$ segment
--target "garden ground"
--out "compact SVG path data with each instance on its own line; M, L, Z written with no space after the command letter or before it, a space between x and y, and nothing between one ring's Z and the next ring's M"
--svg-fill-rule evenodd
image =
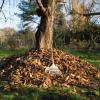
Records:
M98 100L100 96L100 93L99 88L95 88L91 89L87 87L80 87L74 86L70 88L61 88L63 87L59 88L53 87L48 90L44 90L41 88L36 88L28 86L22 86L18 89L15 88L11 90L7 89L6 90L7 86L5 82L0 81L0 100ZM100 51L96 50L92 50L87 52L88 51L82 50L77 50L71 49L67 49L67 52L69 52L75 55L80 57L81 58L86 60L91 63L100 68ZM25 53L28 49L24 48L20 49L14 50L1 49L0 52L0 58L7 57L13 55L17 55ZM64 50L66 50L65 48Z

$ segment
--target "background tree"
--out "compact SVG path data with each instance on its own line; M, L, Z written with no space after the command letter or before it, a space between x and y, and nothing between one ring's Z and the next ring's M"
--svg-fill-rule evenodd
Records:
M97 11L96 10L98 5L97 4L98 1L96 0L89 0L91 1L86 0L86 2L83 1L85 0L81 1L83 0L72 0L70 4L71 4L71 8L70 13L71 15L71 19L68 24L69 24L70 28L69 31L71 28L71 33L70 31L71 35L72 39L71 38L73 44L74 42L78 47L82 47L80 46L87 48L94 48L96 43L95 42L95 37L99 37L99 34L96 34L100 32L98 31L97 33L92 30L95 30L94 27L98 27L100 25L97 25L97 23L99 16L94 17L96 16L94 16L95 15ZM92 17L92 14L93 13L95 14ZM76 5L78 6L75 6Z
M0 42L2 48L3 46L3 48L5 47L8 48L6 47L10 48L14 48L15 46L15 41L14 36L16 35L16 31L12 28L8 27L6 27L0 30Z
M28 26L25 30L21 30L19 33L19 37L23 40L22 44L23 43L25 47L32 48L34 47L35 43L35 34L33 30L29 27Z
M34 18L33 14L34 15L38 15L40 18L40 22L38 26L38 28L36 34L36 49L43 48L51 48L51 46L49 46L53 43L49 41L52 41L51 37L52 37L51 33L53 33L53 28L49 29L54 25L50 23L54 22L55 10L57 6L58 2L67 3L65 2L70 1L69 5L71 4L72 11L70 11L73 15L75 20L73 20L73 26L74 32L76 29L80 29L78 31L83 29L84 30L85 23L84 23L87 18L83 16L88 16L93 15L95 14L94 5L98 3L99 0L85 0L86 2L85 4L84 0L54 0L56 1L50 0L52 1L46 0L47 1L43 0L27 0L30 2L24 2L24 0L23 0L21 10L22 8L23 12L21 19L22 17L23 19L29 21L24 24L25 25L27 25L31 19L32 22ZM2 8L5 0L1 0L3 1L1 5L1 10ZM89 18L88 17L89 21L91 20L90 16ZM77 3L77 7L75 7L76 4L74 3ZM78 20L77 17L78 17L80 16L80 17ZM77 28L76 26L81 26ZM78 33L79 37L80 39L80 36ZM78 25L75 24L79 23ZM81 22L81 25L80 23L78 22ZM44 22L45 24L45 25L43 24ZM83 6L82 4L83 1ZM46 34L51 34L49 35ZM24 7L25 5L25 9ZM92 11L94 10L94 12ZM37 18L36 16L35 18ZM79 33L81 33L80 31ZM87 3L89 4L86 4ZM65 38L65 35L64 36Z
M36 11L37 7L36 2L31 3L27 1L23 0L22 0L18 7L19 7L19 9L23 12L20 14L16 14L21 18L23 25L23 27L24 29L29 27L31 23L33 24L38 22L35 21L39 18L38 17L34 15L37 15Z
M56 16L56 13L54 13L58 10L55 10L59 8L56 8L59 6L55 4L57 1L58 0L52 1L54 0L49 1L49 0L46 2L43 0L35 0L37 1L37 5L35 1L33 3L32 1L28 2L23 1L22 4L20 4L19 8L24 12L20 15L22 19L25 23L24 25L28 25L31 22L37 22L35 21L34 20L34 15L38 15L40 18L40 23L38 25L38 29L36 33L36 48L46 48L44 49L48 48L47 49L52 47L52 43L53 31L53 24L55 19L57 20L54 22L58 22L57 21L61 16L64 19L63 15L55 18L54 16ZM59 10L59 12L61 12L60 9ZM61 15L63 13L59 14ZM64 25L63 23L62 27ZM42 9L41 7L42 4ZM60 0L62 1L64 0ZM33 6L33 10L32 8ZM45 12L44 10L45 8Z
M64 14L62 10L63 10L63 6L64 5L60 4L58 6L57 4L55 17L54 26L54 30L53 34L55 35L53 35L54 45L56 47L63 46L66 41L64 40L66 40L67 32L66 33L67 29L66 20Z

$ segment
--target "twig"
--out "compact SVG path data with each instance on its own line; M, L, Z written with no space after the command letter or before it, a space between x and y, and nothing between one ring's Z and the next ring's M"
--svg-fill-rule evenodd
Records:
M0 7L0 11L1 13L5 0L2 0L2 3Z
M7 20L7 19L4 12L2 11L4 10L1 11L5 19L5 23Z
M46 10L41 1L42 0L36 0L37 3L40 8L44 13L45 11Z

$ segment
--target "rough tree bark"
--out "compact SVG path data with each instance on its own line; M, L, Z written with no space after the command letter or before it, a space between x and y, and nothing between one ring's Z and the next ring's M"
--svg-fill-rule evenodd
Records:
M49 49L52 48L52 41L53 37L52 39L53 35L53 26L54 18L55 6L56 0L36 0L39 7L39 9L37 11L38 15L41 17L40 24L38 27L38 29L35 36L36 36L36 49L43 49L41 48L45 49Z

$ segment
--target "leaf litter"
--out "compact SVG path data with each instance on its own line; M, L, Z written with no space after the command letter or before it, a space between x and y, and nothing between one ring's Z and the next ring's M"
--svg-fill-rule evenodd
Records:
M90 64L84 60L80 59L80 58L73 55L69 53L61 51L57 49L53 49L53 53L55 65L59 68L62 74L61 76L59 75L57 75L51 76L50 73L46 72L45 71L46 68L51 66L52 65L51 56L51 51L49 50L45 50L43 49L39 51L37 51L33 49L29 50L31 51L25 53L24 55L16 56L12 56L1 60L0 63L0 80L5 81L7 81L10 86L17 86L17 87L24 84L25 85L34 85L40 87L47 88L55 86L68 87L75 85L81 86L98 87L100 88L100 70L95 67L94 65Z

